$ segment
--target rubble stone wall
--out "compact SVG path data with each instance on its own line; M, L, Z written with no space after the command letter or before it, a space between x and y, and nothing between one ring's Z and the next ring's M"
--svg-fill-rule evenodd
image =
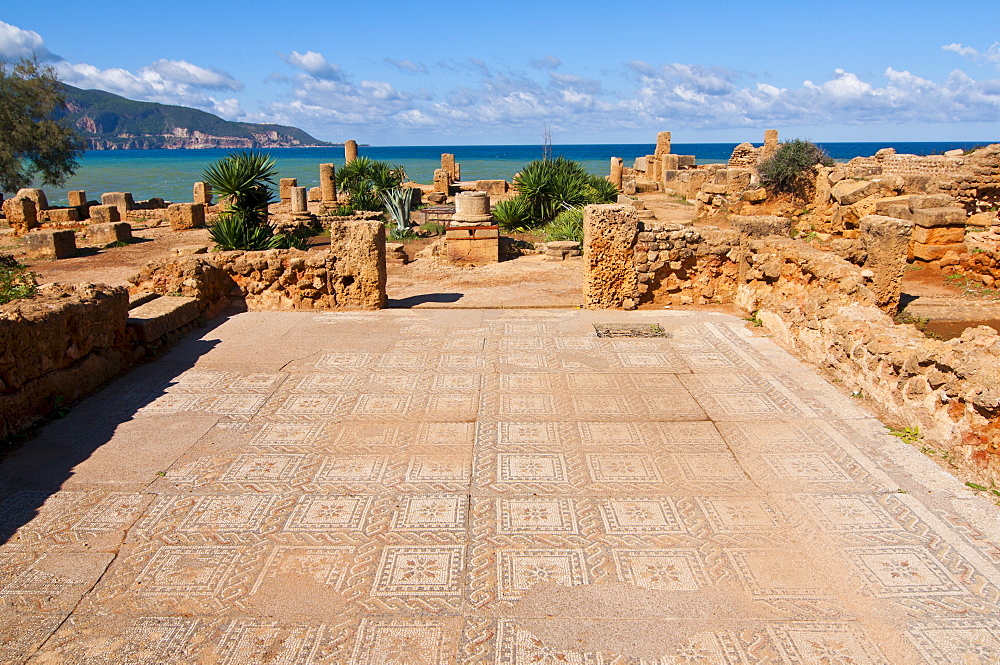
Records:
M16 300L0 306L0 440L30 425L65 403L81 398L120 373L133 361L135 348L126 330L129 300L126 288L87 284L65 285L42 286L34 299Z

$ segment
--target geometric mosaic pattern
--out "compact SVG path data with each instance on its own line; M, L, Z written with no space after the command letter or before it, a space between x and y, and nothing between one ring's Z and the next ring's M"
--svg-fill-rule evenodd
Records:
M391 310L239 315L211 330L211 346L193 336L54 423L0 464L0 662L87 663L399 663L748 664L1000 663L1000 513L883 429L871 415L732 316L674 311L592 312L564 310ZM597 337L594 324L664 328L664 337ZM123 417L111 427L82 425L72 419L112 404ZM259 332L263 353L248 353L232 332ZM86 456L74 448L90 431L102 438ZM73 465L52 475L53 458Z

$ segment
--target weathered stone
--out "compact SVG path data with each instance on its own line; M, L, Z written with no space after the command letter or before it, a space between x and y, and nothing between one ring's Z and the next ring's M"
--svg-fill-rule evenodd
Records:
M321 200L325 202L337 202L337 193L335 177L336 173L335 165L330 162L325 164L320 164L320 176Z
M678 168L690 168L696 165L696 155L678 155Z
M874 193L878 189L878 185L871 181L863 180L861 181L844 179L838 182L831 187L831 195L839 204L844 206L851 205Z
M935 261L941 259L949 252L954 252L960 254L966 251L965 243L953 244L926 244L914 242L912 246L912 251L914 259L925 261Z
M945 194L915 194L909 196L909 203L912 210L931 208L952 207L956 202L952 196Z
M452 181L450 174L446 169L440 168L434 171L433 179L434 191L442 194L449 195Z
M37 258L62 259L75 256L77 252L75 233L71 230L34 230L24 235L25 248L28 258Z
M493 219L490 210L490 196L484 192L477 191L475 192L462 192L455 196L456 211L451 220L455 222L488 223Z
M493 180L477 180L475 183L475 189L478 191L483 191L490 195L501 195L507 192L509 188L507 180L497 179Z
M67 192L68 201L70 206L78 208L80 210L82 219L86 218L86 210L88 203L85 190L72 190Z
M113 223L121 221L121 217L117 207L110 205L94 205L89 208L90 219L92 224L100 224Z
M755 189L749 190L742 192L742 200L753 203L758 203L766 201L767 197L767 190L762 187Z
M36 204L36 211L40 213L49 207L44 190L37 188L21 188L15 196L17 198L21 197L30 199Z
M657 158L659 158L671 152L671 143L672 139L671 132L667 131L660 131L657 135L656 147L654 153Z
M288 205L291 201L292 193L293 188L297 187L297 178L281 178L279 181L279 196L281 203Z
M50 208L40 213L41 221L56 223L68 223L80 221L80 211L76 208Z
M953 226L965 226L966 214L964 210L960 208L946 207L939 207L937 208L925 208L912 210L912 221L918 226L926 228L931 228Z
M312 187L307 189L307 197L309 202L322 202L322 188L318 186L315 187Z
M126 219L128 211L136 207L131 193L127 192L106 192L101 195L102 205L110 205L116 207L119 213L119 219Z
M894 211L898 211L900 206L904 206L909 214L909 204L911 196L907 195L875 199L874 204L875 214L879 215L888 216L905 219L908 217L899 217L896 215L890 214L890 210Z
M638 302L638 283L633 248L638 232L638 217L633 207L622 205L587 205L584 214L584 251L587 267L584 294L585 306L590 309L615 309L623 307L626 301Z
M895 314L899 307L902 283L913 226L912 222L885 216L869 215L860 219L859 230L866 253L864 268L872 272L872 284L869 288L874 292L876 305L886 311Z
M913 237L914 242L932 245L939 245L963 243L965 235L966 227L943 227L927 228L919 226L914 228Z
M212 201L213 195L211 187L206 183L202 181L194 182L193 189L193 202L203 204L207 206L212 205Z
M118 242L130 242L133 238L131 225L125 222L117 222L115 223L106 223L92 224L87 227L85 232L88 241L94 244L105 245Z
M997 213L993 212L991 213L979 213L971 215L966 219L966 224L967 226L988 228L997 224L998 222L998 218Z
M610 162L610 170L609 181L621 192L623 185L623 160L619 157L611 157Z
M356 140L347 140L344 145L345 157L345 165L349 164L358 158L358 146Z
M169 206L167 212L170 225L173 231L178 231L205 227L205 205L197 203L174 203Z
M151 300L130 310L126 325L135 331L137 338L144 343L151 342L194 321L200 314L197 298L180 296L166 296Z
M298 213L308 212L308 204L307 189L304 187L295 186L295 187L290 188L290 195L291 211L293 214Z
M37 207L32 199L24 197L17 197L15 198L3 200L2 205L3 214L11 228L14 229L15 235L23 235L39 225L37 213Z

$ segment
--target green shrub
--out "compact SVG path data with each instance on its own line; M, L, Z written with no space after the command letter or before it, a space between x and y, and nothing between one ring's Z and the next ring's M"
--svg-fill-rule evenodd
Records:
M233 211L227 211L219 215L217 220L209 229L210 238L216 243L218 249L229 250L257 251L276 248L284 240L284 236L276 236L270 225L253 220L249 220L239 212Z
M561 213L553 220L544 226L542 230L545 241L583 241L583 218L584 214L582 208L572 208Z
M501 228L508 231L524 231L530 226L531 218L529 204L526 198L520 195L513 198L500 201L493 208L492 212L494 219Z
M380 212L386 210L381 196L390 190L399 188L406 178L405 172L401 166L393 166L386 162L374 160L366 157L359 157L336 172L336 182L340 190L347 193L350 205L354 210Z
M437 236L444 235L446 231L445 225L438 222L431 221L419 227L422 232Z
M760 163L758 170L762 185L776 192L781 192L804 196L807 192L811 183L810 175L814 166L818 165L833 166L833 161L823 149L808 141L796 139L782 143L770 158Z
M0 304L5 304L17 299L29 299L35 297L37 290L37 274L18 262L10 256L0 255Z
M283 236L276 236L268 221L268 206L274 202L273 186L276 174L275 160L267 154L252 152L233 153L209 166L203 174L203 179L221 199L227 201L227 208L210 229L210 236L220 249L253 251L277 247L285 240Z
M563 211L593 203L607 203L615 201L619 191L608 180L589 174L579 163L560 156L553 160L536 160L524 167L514 180L514 184L520 196L526 200L531 224L536 226L548 223Z

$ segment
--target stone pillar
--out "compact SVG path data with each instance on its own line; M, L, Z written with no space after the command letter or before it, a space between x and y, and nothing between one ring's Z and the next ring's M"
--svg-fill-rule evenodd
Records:
M36 212L40 213L44 210L47 210L49 207L46 196L43 190L38 188L22 188L17 192L16 197L22 197L30 199L35 203L36 208Z
M291 211L293 214L298 213L308 213L307 187L295 187L291 188Z
M638 302L638 276L635 265L635 248L638 231L638 214L632 206L611 204L607 205L589 205L585 207L584 222L584 255L586 270L584 289L584 302L587 309L634 309Z
M779 134L777 129L770 129L764 131L764 145L761 152L761 161L768 159L777 151L779 144Z
M434 191L448 195L450 192L451 178L449 172L442 168L434 170Z
M666 154L670 154L671 150L671 132L668 131L658 132L655 153L656 157L661 157Z
M620 192L622 189L623 167L623 159L619 157L612 157L610 163L610 175L609 180Z
M647 178L655 182L659 182L661 175L661 162L659 158L655 156L653 156L647 160Z
M872 283L870 287L876 296L876 304L890 315L897 314L900 301L902 280L907 262L908 249L914 227L911 221L876 215L868 215L861 218L859 228L863 244L867 252L864 268L872 273Z
M321 200L325 202L337 202L337 193L335 181L335 165L330 163L320 165L320 178Z
M207 183L200 181L194 183L193 188L193 202L203 204L207 206L212 204L212 192L211 188Z
M345 165L349 164L355 160L358 156L358 147L355 140L347 140L344 145L345 155Z
M454 169L453 180L456 182L462 180L462 172L460 163L455 163Z
M459 180L456 176L456 166L454 154L446 153L441 153L441 168L447 171L452 180Z
M499 229L493 221L490 209L490 198L487 192L461 192L455 197L456 211L447 227L445 240L449 259L455 262L476 264L495 263L499 261Z
M281 178L279 181L279 197L282 204L290 204L292 195L291 193L293 188L297 187L297 178Z
M88 204L85 190L74 190L67 192L67 195L69 206L78 208L84 218L86 217L85 213L85 209Z
M75 232L71 230L36 230L24 235L26 253L29 258L43 258L60 259L74 257L77 252Z
M3 200L2 209L5 217L10 227L14 229L14 234L20 236L39 226L37 210L35 203L32 199L24 197L15 197L15 198Z

